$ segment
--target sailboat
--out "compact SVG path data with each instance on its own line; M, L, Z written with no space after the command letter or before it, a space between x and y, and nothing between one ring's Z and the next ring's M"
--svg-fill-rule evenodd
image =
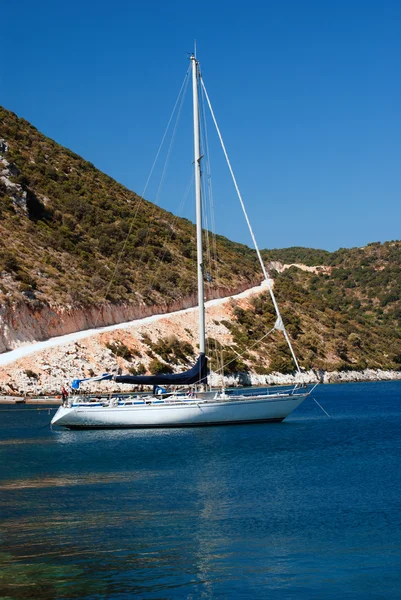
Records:
M273 291L272 285L261 256L223 141L200 71L199 63L194 54L190 56L192 76L194 136L194 157L196 212L198 300L199 322L199 356L195 365L185 373L149 375L115 375L107 374L82 380L75 379L72 383L72 388L77 390L83 381L99 381L112 379L117 383L153 386L154 391L166 392L165 386L174 386L174 391L168 393L134 394L128 397L115 395L109 398L80 396L74 395L58 409L50 424L73 429L148 428L169 427L182 427L282 421L310 395L311 391L297 384L290 391L263 392L253 391L233 394L223 388L217 390L207 389L208 367L206 348L204 293L204 276L202 237L201 157L199 110L199 91L201 87L208 104L251 235L261 267L277 316L275 328L283 333L292 355L296 368L300 373L300 368L282 319Z

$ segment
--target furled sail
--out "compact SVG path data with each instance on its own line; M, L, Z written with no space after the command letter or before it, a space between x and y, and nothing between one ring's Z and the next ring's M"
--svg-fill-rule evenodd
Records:
M207 363L207 358L204 353L201 353L195 365L187 371L182 373L172 374L144 375L128 375L114 376L108 373L95 377L80 379L74 379L71 384L72 390L78 390L81 382L90 381L114 380L119 383L142 385L190 385L206 383L208 374Z
M192 385L206 382L207 376L207 358L204 353L201 353L195 365L187 371L182 373L172 374L144 375L126 375L116 376L112 378L118 383L121 383L143 385Z

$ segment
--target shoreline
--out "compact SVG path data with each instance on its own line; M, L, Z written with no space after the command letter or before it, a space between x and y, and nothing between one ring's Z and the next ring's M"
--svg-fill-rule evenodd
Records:
M56 396L52 397L47 396L43 397L39 397L37 396L33 397L27 396L0 396L0 405L14 405L18 404L29 405L45 405L43 406L52 405L61 405L61 399Z
M297 381L308 385L312 385L318 383L321 385L329 385L338 384L401 381L401 371L367 370L360 372L356 371L332 372L324 372L323 380L318 381L317 375L314 381ZM61 396L55 395L38 396L20 395L16 396L6 395L0 395L0 405L15 405L17 404L50 406L61 405ZM239 383L241 374L236 377L232 376L226 378L228 387L227 389L238 389L248 387L278 387L295 385L297 377L292 375L276 374L265 376L256 376L251 374L247 374L250 378L257 377L262 377L280 379L279 382L248 384L243 385ZM128 395L135 392L126 391L125 393L118 390L112 391L104 389L103 395L114 394ZM96 392L90 390L85 390L85 393L91 394ZM231 383L233 379L237 379L235 383ZM366 371L370 372L367 377Z

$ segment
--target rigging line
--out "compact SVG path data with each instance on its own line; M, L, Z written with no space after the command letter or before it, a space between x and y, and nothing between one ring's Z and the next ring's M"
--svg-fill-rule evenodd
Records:
M314 401L326 415L330 418L332 417L326 412L326 411L315 398L312 398Z
M176 102L164 136L163 137L163 142L165 138L173 117L174 113L180 99L179 106L172 135L170 142L168 152L165 161L156 196L156 200L153 204L153 208L149 220L149 224L146 230L146 235L142 245L141 255L138 258L138 262L141 262L146 248L149 236L149 232L151 228L151 222L155 216L159 207L158 205L160 193L170 155L182 109L188 85L189 79L188 75L190 67L189 66L183 84L181 87L179 96ZM159 152L161 147L160 145Z
M206 195L204 192L205 184L203 181L202 186L202 199L203 211L205 219L205 230L204 228L206 251L206 259L204 262L204 276L206 276L206 281L209 283L206 289L210 290L211 286L206 274L208 271L212 272L212 263L210 251L210 238L209 234L207 214L206 207ZM208 312L206 308L205 313L205 325L207 332L210 328L210 319L208 319ZM206 338L206 343L209 349L211 349L211 345L209 341L209 335ZM212 278L212 282L214 281Z
M201 196L202 200L202 204L203 216L204 220L203 231L206 248L206 263L210 269L211 261L210 249L209 228L209 217L207 209L207 201L206 186L204 178L201 178L202 192Z
M274 327L265 334L261 338L248 348L247 347L247 351L251 350L253 348L269 335L275 330L275 327ZM235 358L228 362L220 368L215 371L217 373L222 370L230 364L236 360L236 358ZM242 354L237 353L240 358L244 358Z
M147 179L144 190L142 196L143 197L146 191L154 169L161 151L163 145L172 120L181 95L183 91L184 87L186 87L189 79L188 75L190 71L191 66L189 66L186 73L171 114L166 128L161 142L154 161Z
M176 215L174 215L170 224L170 235L169 237L170 241L174 232L173 229L181 215L183 210L190 191L193 185L194 174L192 171L190 181L179 204L178 210ZM158 257L158 260L153 271L153 276L149 282L151 287L156 280L167 252L168 250L167 246L165 245L164 251L161 257ZM167 239L167 235L163 241L164 243Z
M204 197L206 206L209 210L208 218L210 222L210 233L208 228L206 231L207 251L207 255L209 263L209 269L215 276L213 280L215 283L214 287L217 289L217 281L218 275L217 264L217 252L213 200L211 177L211 171L210 154L208 140L208 134L206 118L205 101L203 90L201 86L201 97L200 99L202 131L202 143L204 147L205 163L205 174L206 176L203 182L205 190Z
M233 181L244 214L252 239L262 270L264 276L267 283L270 295L278 318L281 324L283 323L280 312L264 263L254 234L248 216L234 173L224 144L220 130L218 126L204 82L202 76L200 79L205 95L217 132ZM288 345L298 372L301 372L298 362L284 325L282 327L283 333Z
M212 263L210 250L211 246L210 242L209 219L208 203L207 184L207 179L209 174L207 169L208 163L208 151L207 144L205 144L205 125L204 121L205 117L205 108L202 94L200 92L199 97L199 105L198 103L199 116L201 151L202 158L205 158L205 169L203 169L203 161L201 164L201 181L202 191L201 196L203 216L204 221L203 228L203 239L205 246L204 265L204 277L206 276L208 283L210 283L206 274L208 271L212 272ZM206 336L206 342L208 349L208 351L211 350L211 345L209 341L209 336ZM205 313L205 323L206 329L208 329L207 310ZM211 289L208 284L207 289Z
M217 248L216 231L214 213L214 207L213 194L211 172L210 149L209 151L208 133L206 117L204 93L202 85L201 87L201 96L202 100L201 104L203 112L203 125L205 144L207 185L210 208L212 237L212 244L213 242L212 250L216 264L216 277L217 275Z
M184 90L181 97L181 101L178 110L173 131L172 134L164 167L162 173L159 185L156 196L156 203L158 203L161 191L162 186L170 157L175 138L180 118L187 89L188 85L189 78L187 77Z
M206 272L212 269L212 264L210 250L210 244L209 227L207 205L207 197L205 185L205 180L202 173L201 181L202 191L201 198L202 202L202 206L204 222L203 227L203 238L205 245L204 265L204 277L206 276ZM205 324L207 329L208 324L207 319L207 311L205 311ZM208 285L208 289L210 289Z
M205 211L209 223L210 220L211 232L208 225L206 229L206 245L208 265L212 279L211 283L216 292L216 297L219 297L218 283L218 272L217 245L215 231L215 225L211 173L211 166L206 113L205 99L202 87L200 89L200 100L201 124L202 128L201 133L201 138L203 149L202 153L205 157L205 176L202 181L203 185L203 192L202 197L207 208L209 209L209 215L206 209ZM223 351L222 346L218 347L218 341L212 337L212 341L207 335L208 352L215 357L217 368L223 366Z
M166 128L148 177L142 194L138 199L136 205L134 215L132 218L129 229L122 248L117 258L113 272L108 284L105 289L105 298L110 290L114 278L120 263L133 227L135 221L139 211L139 209L144 200L144 196L146 192L148 185L152 175L168 131L174 114L185 85L189 78L188 75L190 71L190 66L189 66L186 73L172 111ZM96 327L98 323L101 312L100 308L97 314L94 325Z

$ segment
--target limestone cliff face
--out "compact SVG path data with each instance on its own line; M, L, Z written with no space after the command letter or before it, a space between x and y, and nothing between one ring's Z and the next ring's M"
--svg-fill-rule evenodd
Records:
M10 306L4 305L0 306L0 352L9 351L25 343L29 343L88 329L121 323L157 314L165 314L197 305L197 295L191 295L169 304L149 306L145 304L134 305L128 304L113 304L109 303L94 307L87 308L77 307L41 305L20 302ZM212 299L239 293L247 289L250 285L244 285L234 289L223 288L216 290L208 290L207 299Z

